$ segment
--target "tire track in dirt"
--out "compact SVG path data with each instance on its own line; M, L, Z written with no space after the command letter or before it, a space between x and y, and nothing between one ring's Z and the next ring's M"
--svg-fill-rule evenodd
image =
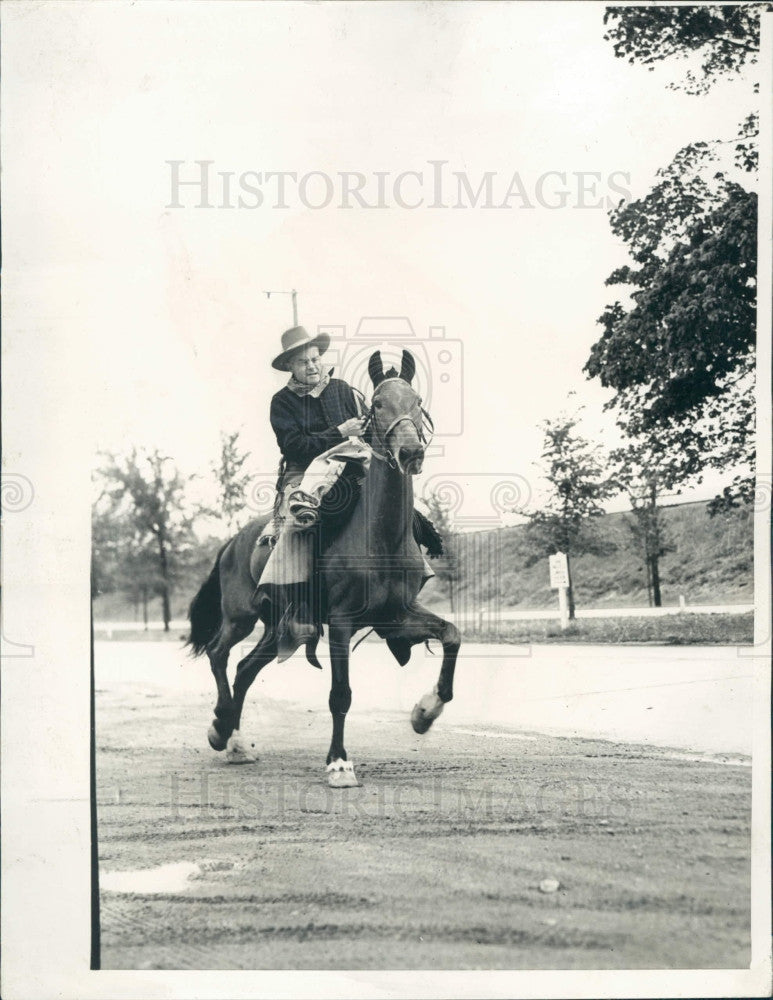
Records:
M709 760L673 759L666 751L601 741L538 736L529 740L483 740L441 726L419 743L403 719L386 713L351 719L351 745L362 748L357 767L364 787L341 792L325 787L316 742L327 723L296 709L272 705L273 731L261 734L266 748L255 766L231 769L201 744L208 719L200 698L175 704L141 697L128 687L99 706L97 777L102 868L111 871L139 870L181 861L212 862L181 891L153 894L102 892L103 961L105 968L329 968L344 955L349 968L741 968L749 962L749 897L750 770ZM558 880L560 891L545 896L537 887L546 876Z

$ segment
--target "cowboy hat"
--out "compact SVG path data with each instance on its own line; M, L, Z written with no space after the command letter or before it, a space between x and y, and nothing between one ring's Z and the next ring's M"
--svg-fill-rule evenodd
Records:
M324 354L330 344L330 336L323 332L312 338L303 326L296 326L285 331L281 336L282 352L272 360L272 368L283 372L289 370L288 362L293 354L300 349L309 346L317 346L320 354Z

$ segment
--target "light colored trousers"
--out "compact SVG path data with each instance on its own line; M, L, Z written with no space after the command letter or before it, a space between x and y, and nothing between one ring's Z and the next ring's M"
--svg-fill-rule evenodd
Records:
M343 472L345 462L339 459L348 458L362 460L363 470L369 466L371 450L357 438L349 438L313 459L298 482L291 480L285 485L279 510L275 523L269 522L262 535L276 534L276 543L261 575L260 583L284 585L307 581L311 577L313 558L313 534L307 529L299 528L287 508L289 495L297 489L320 499L329 492Z

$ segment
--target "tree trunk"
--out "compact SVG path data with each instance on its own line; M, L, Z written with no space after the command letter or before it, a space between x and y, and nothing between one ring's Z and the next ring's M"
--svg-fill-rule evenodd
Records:
M650 561L651 565L652 584L653 600L654 606L658 608L662 606L659 571L659 558L656 550L653 554Z
M168 574L168 563L165 543L163 534L159 534L158 538L161 575L161 585L162 613L165 633L170 630L171 613L170 612L170 600Z
M652 576L651 561L645 540L645 567L646 583L648 599L648 604L651 608L653 606L652 583Z
M162 598L162 612L165 632L170 632L170 627L171 615L169 590L167 585L163 583L161 596Z
M576 619L575 610L575 604L573 586L572 574L570 557L567 550L566 556L567 562L567 572L569 584L567 590L568 614L569 620L572 621Z
M661 547L659 533L659 510L657 504L657 490L653 481L650 494L651 506L651 522L652 528L651 553L651 565L653 598L654 606L658 608L662 606L660 586L659 567L659 556Z
M148 631L148 588L144 584L141 589L141 593L142 607L144 630Z

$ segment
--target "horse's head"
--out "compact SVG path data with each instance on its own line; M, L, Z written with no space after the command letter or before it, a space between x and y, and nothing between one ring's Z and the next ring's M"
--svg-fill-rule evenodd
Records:
M374 449L406 475L415 475L421 473L427 440L425 434L425 427L431 428L431 420L421 405L421 397L410 384L415 372L415 360L408 350L403 350L401 368L399 374L393 367L384 373L380 351L372 353L369 363L369 373L374 386L369 422L371 426Z

